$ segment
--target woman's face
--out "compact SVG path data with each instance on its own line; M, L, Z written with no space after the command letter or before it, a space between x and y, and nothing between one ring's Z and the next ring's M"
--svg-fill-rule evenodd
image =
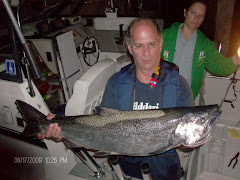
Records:
M194 31L198 28L199 28L202 23L204 20L206 12L206 6L203 4L199 2L197 2L193 4L188 10L188 12L185 8L184 11L184 15L185 19L184 24L192 30Z

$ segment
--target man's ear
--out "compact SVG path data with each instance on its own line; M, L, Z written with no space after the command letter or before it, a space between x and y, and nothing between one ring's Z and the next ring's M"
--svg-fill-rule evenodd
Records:
M127 41L127 47L130 54L132 55L132 49L129 43Z
M162 34L159 41L160 53L162 51L163 41L163 36Z

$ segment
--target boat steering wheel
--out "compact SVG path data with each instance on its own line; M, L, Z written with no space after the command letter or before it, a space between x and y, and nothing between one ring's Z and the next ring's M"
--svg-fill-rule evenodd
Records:
M89 37L86 37L83 43L82 50L83 58L85 62L88 66L91 66L98 62L100 51L98 41L96 38L97 37L91 36L87 36Z

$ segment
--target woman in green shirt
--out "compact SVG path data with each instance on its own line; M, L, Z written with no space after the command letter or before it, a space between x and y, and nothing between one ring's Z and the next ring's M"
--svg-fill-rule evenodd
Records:
M203 77L205 68L211 73L217 76L228 76L232 74L237 69L240 64L240 58L236 55L232 57L226 58L221 54L217 51L215 43L211 41L198 29L204 20L206 12L207 7L203 0L193 0L184 10L184 16L185 18L184 23L176 23L172 24L169 28L163 30L163 47L161 55L163 59L174 63L179 66L179 70L181 75L186 79L191 87L195 99L197 96L201 87Z

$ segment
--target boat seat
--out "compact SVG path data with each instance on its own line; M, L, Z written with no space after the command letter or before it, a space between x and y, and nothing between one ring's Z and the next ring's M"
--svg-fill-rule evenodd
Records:
M99 105L101 101L105 87L106 84L108 80L117 70L117 60L108 58L100 61L87 70L80 78L80 79L75 82L73 90L73 94L71 98L69 100L66 105L65 114L67 116L77 115L92 114L95 107Z
M106 84L108 80L114 73L118 72L121 68L132 62L131 61L130 58L125 55L121 56L117 60L112 58L108 58L101 60L88 69L74 84L73 93L72 97L69 100L66 105L65 111L65 115L67 116L80 115L84 115L93 114L93 110L94 111L96 106L100 105L105 88Z

